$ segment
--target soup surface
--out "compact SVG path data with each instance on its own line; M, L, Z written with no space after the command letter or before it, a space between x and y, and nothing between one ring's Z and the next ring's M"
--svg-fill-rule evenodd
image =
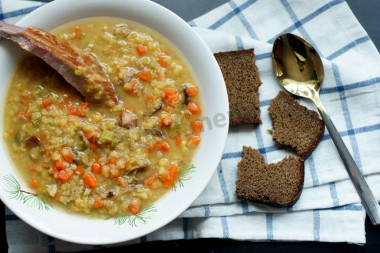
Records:
M98 18L81 20L63 26L53 32L58 37L83 50L94 53L99 59L113 84L120 102L113 106L87 104L78 92L71 87L61 76L38 58L28 55L21 61L11 81L5 105L5 137L12 159L33 192L51 204L56 203L71 211L89 213L101 217L136 214L170 190L184 171L189 168L195 151L201 139L200 134L202 126L199 90L186 63L176 48L160 35L141 25L125 20L110 18Z

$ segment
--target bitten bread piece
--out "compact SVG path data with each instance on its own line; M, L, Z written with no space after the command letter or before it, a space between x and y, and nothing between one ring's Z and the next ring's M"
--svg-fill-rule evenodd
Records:
M296 151L299 156L305 158L314 150L323 136L324 132L324 124L315 111L310 110L299 104L289 95L286 92L280 91L278 95L272 101L268 110L269 110L273 125L272 138L276 141L279 146L286 147Z
M260 105L258 89L261 84L261 82L258 69L255 63L254 49L248 49L246 50L241 50L216 53L214 55L219 65L223 75L226 85L229 101L230 121L230 125L261 123L260 112Z
M240 198L277 207L288 207L293 205L298 199L302 191L304 179L304 163L302 159L290 156L277 163L270 164L266 165L263 157L258 150L243 146L243 158L238 164L238 178L236 182L236 194L238 198Z

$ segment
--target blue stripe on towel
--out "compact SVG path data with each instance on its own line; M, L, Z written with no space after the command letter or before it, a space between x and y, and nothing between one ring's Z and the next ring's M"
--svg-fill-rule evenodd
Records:
M4 20L4 19L18 16L27 14L38 8L42 6L43 5L37 5L39 6L35 6L22 9L14 11L3 13L1 13L2 11L0 8L0 20Z
M209 204L205 204L204 206L203 204L204 212L205 210L204 217L209 217L210 215L210 205Z
M316 44L314 43L312 43L312 39L311 38L306 31L302 26L302 24L297 17L297 16L293 9L287 0L282 0L281 2L285 8L289 15L292 20L302 35L304 39L305 39L314 45Z
M242 151L238 151L240 152L234 152L224 153L222 156L222 160L228 159L232 159L242 157Z
M333 207L339 206L339 201L335 182L331 182L330 184L329 182L330 193L333 203Z
M258 37L254 31L252 27L247 20L243 12L239 12L238 14L237 12L237 16L247 31L251 38L258 40ZM230 1L229 3L233 10L234 9L238 9L238 6L233 2L235 1Z
M266 213L266 221L267 235L267 239L269 240L273 240L273 214L271 213Z
M246 200L242 200L241 202L243 214L245 214L249 212L249 208L248 201Z
M353 133L358 134L371 132L380 130L380 124L376 124L374 125L364 126L359 128L351 129L347 130L349 131L344 131L338 133L342 136L342 137L347 136L351 133ZM239 158L242 157L242 151L237 151L239 152L228 152L223 154L222 156L222 160ZM259 148L260 153L264 154L270 152L272 152L278 150L278 146L268 146L270 147ZM322 139L323 141L327 140L332 138L329 134L325 134Z
M223 232L223 239L228 239L229 237L229 229L227 220L226 216L221 216L221 220Z
M313 210L313 232L314 240L316 241L320 241L320 214L319 210Z
M187 218L182 218L182 224L183 222L182 226L184 235L184 239L189 239L188 233L189 219Z
M2 1L0 0L0 15L2 15L3 11L2 5ZM1 17L0 19L1 21Z
M271 58L272 53L270 51L269 53L265 53L256 55L255 59L257 60L261 60Z
M227 186L225 180L222 166L222 162L220 161L217 168L217 173L220 185L221 185L222 193L223 193L224 203L230 203L230 198L228 193Z
M360 44L370 40L370 38L367 34L366 36L360 38L355 40L356 41L351 42L345 46L328 56L325 58L328 60L332 60L343 54L351 49L356 46Z
M213 24L208 28L212 29L216 29L218 28L236 15L243 11L244 10L249 7L257 1L258 0L249 0L237 8L233 9L232 11L228 13Z
M339 211L343 210L352 211L361 211L363 210L363 206L360 204L351 204L342 206L334 207L328 210Z
M325 94L337 92L350 90L364 87L373 85L379 83L380 83L380 77L376 77L374 78L368 79L366 80L353 83L344 85L345 86L339 86L326 88L322 88L320 92L321 94Z
M360 155L355 135L355 131L353 131L353 125L350 114L349 109L347 102L345 98L345 93L346 92L343 91L339 92L339 96L341 103L342 108L347 129L350 140L353 153L352 155L359 169L362 170L361 165ZM343 85L340 74L338 66L333 62L332 63L332 67L334 76L338 87Z
M242 43L242 38L239 36L235 36L236 44L237 49L240 50L244 48L243 41Z
M314 161L313 154L310 154L310 155L306 161L307 161L309 166L310 172L312 178L313 186L315 186L319 185L319 181L318 177L317 172Z
M274 41L280 34L289 33L293 31L299 27L299 26L303 25L312 20L316 17L328 10L334 6L346 2L343 0L334 0L324 5L315 11L300 20L289 27L285 29L272 38L273 39L268 40L269 43L273 43Z
M254 126L255 130L255 134L257 142L257 146L262 148L259 148L260 153L263 155L265 160L267 161L267 155L266 157L267 152L263 139L261 127L260 125L256 125Z

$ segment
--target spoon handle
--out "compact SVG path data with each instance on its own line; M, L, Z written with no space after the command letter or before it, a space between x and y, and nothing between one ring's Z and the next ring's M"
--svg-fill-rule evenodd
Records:
M341 137L322 104L318 96L314 96L313 100L315 103L319 111L331 137L344 163L352 181L361 199L363 205L373 225L377 225L380 224L380 208L379 204L372 193L364 177L357 166L353 158L349 152Z

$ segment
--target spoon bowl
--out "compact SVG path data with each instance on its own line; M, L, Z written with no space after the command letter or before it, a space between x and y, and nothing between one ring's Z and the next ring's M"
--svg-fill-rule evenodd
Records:
M319 92L324 76L324 71L321 59L317 52L312 45L300 37L292 34L283 34L276 39L273 46L272 55L272 61L274 73L278 81L283 88L294 95L311 99L315 104L319 111L333 141L337 149L350 177L362 201L362 203L373 225L380 225L380 207L359 169L326 111L319 97Z
M324 71L322 61L314 47L308 43L308 42L297 36L292 34L284 34L277 39L274 43L272 57L272 61L276 77L280 84L289 92L295 95L312 99L318 92L319 94L320 87L324 77Z

